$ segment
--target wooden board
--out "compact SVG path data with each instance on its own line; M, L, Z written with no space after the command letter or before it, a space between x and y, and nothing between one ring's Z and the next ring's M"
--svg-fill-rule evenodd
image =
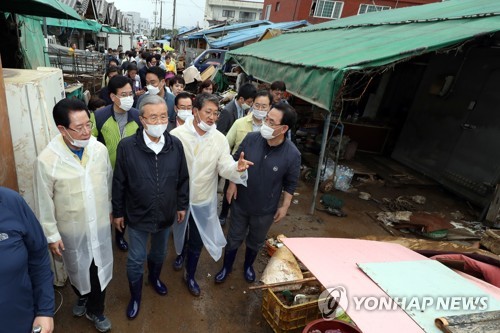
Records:
M484 311L495 311L500 310L500 301L474 284L468 281L437 261L428 260L366 263L358 263L359 267L381 288L393 299L400 299L407 305L402 307L408 315L412 317L425 332L440 333L434 322L435 318L457 315L462 315ZM477 301L476 305L465 306L464 303L473 301ZM486 309L481 307L487 305Z
M355 309L354 297L372 296L377 297L387 297L384 291L377 286L374 282L357 267L357 262L378 262L429 260L422 256L400 245L381 242L351 239L331 238L285 238L284 243L302 262L311 272L326 288L342 286L347 290L347 296L350 304L346 311L359 328L365 333L393 333L399 332L411 333L422 332L421 328L403 311L399 308L393 311L380 312L363 309Z
M500 329L500 311L490 311L492 312L477 313L459 316L454 316L439 318L435 320L436 325L444 332L449 333L498 333Z

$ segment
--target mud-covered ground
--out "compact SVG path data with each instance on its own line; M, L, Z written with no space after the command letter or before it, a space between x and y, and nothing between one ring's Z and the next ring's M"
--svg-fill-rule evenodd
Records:
M214 285L214 277L220 268L222 260L215 262L205 251L202 255L197 272L197 280L203 292L198 299L190 295L182 279L182 273L174 271L171 264L175 256L171 240L168 254L161 276L169 289L168 295L164 297L157 295L149 285L144 286L140 315L134 320L128 320L125 311L129 298L128 284L125 271L126 254L115 250L114 277L107 289L106 308L105 313L112 322L114 332L159 332L256 332L273 332L261 314L261 291L248 291L249 284L243 279L243 264L244 250L240 249L232 274L223 285ZM312 185L301 182L294 198L297 202L292 205L285 219L271 228L270 235L284 234L288 237L340 237L355 238L369 235L384 236L389 234L372 219L366 213L381 211L376 203L359 199L357 193L347 193L336 191L332 194L344 199L344 210L348 216L341 218L332 216L322 212L317 212L312 216L308 214L312 198ZM429 211L437 211L447 213L458 210L464 212L467 208L463 201L443 190L438 186L391 188L378 183L358 185L358 190L370 192L374 197L384 197L395 198L401 195L424 195L428 200L420 209ZM95 331L93 324L84 317L80 318L72 318L71 309L75 301L75 296L69 284L57 289L63 297L62 304L55 317L55 333L68 332L74 333ZM254 266L259 277L269 258L263 249ZM56 294L56 306L62 301L60 294ZM227 223L223 230L228 231Z

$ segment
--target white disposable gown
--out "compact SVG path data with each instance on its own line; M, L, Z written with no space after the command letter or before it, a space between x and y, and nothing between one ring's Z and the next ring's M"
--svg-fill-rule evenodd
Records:
M217 213L217 184L219 175L237 184L246 184L248 172L237 172L237 163L230 154L230 149L226 137L220 132L214 129L201 136L197 133L193 125L193 118L186 120L185 124L172 130L170 134L179 138L182 142L186 158L190 180L190 199L189 210L198 228L202 240L207 250L216 262L221 256L223 247L227 244L219 221ZM184 232L178 232L179 226L175 226L174 233L174 239L182 239Z
M82 295L91 291L89 268L93 259L98 269L98 275L102 290L107 286L112 277L113 259L110 222L109 215L111 211L111 197L112 169L107 150L105 146L92 137L88 145L85 149L81 160L68 148L61 135L57 135L40 154L35 163L35 191L38 216L48 242L52 243L62 239L65 249L62 253L64 264L72 285L76 287Z

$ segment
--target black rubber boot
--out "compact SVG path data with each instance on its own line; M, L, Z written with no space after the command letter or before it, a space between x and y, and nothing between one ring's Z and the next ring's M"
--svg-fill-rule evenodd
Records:
M141 277L138 281L132 282L134 283L129 282L129 288L130 290L131 298L127 307L127 311L126 314L129 319L133 319L136 318L139 312L141 302L142 292L143 278L141 275Z
M200 288L195 279L195 275L199 258L201 253L188 250L186 263L185 274L184 278L186 282L189 292L194 296L198 297L201 292Z
M167 287L166 286L159 278L161 272L162 266L162 264L157 264L153 262L148 260L148 266L149 274L148 279L150 283L158 294L163 296L167 295L168 291Z
M247 247L246 249L244 265L244 277L246 281L250 283L255 281L256 276L255 272L253 268L253 264L257 256L257 252Z
M175 271L179 271L182 269L186 257L187 247L186 241L181 254L177 256L175 260L172 265Z
M232 270L235 259L237 253L237 249L233 250L226 250L225 253L224 257L223 268L216 274L215 279L215 283L223 283L231 272Z

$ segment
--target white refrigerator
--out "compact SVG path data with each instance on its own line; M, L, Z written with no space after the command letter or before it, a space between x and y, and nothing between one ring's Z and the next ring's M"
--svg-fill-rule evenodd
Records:
M3 73L6 91L8 115L10 124L19 191L33 211L36 212L35 208L33 179L34 173L34 161L38 155L59 132L53 120L52 110L56 103L65 97L63 76L61 69L46 67L40 67L35 70L14 69L4 68ZM52 258L51 262L54 275L54 285L61 286L65 284L67 276L61 259Z
M14 152L19 191L31 208L35 211L33 181L33 168L34 162L39 153L44 149L52 138L59 133L52 118L52 110L55 104L65 97L63 77L61 69L46 67L40 67L36 70L12 69L7 68L3 69L7 100L7 106Z

